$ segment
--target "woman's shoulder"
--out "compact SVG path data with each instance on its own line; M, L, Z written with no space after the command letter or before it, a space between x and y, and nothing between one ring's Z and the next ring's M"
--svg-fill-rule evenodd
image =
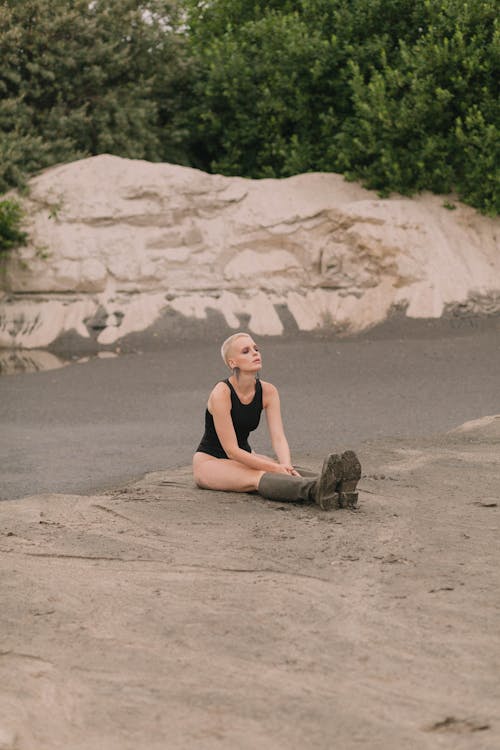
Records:
M262 388L262 393L264 402L267 402L271 398L278 396L278 389L271 383L267 381L259 380Z
M210 393L209 397L209 401L214 399L219 400L225 400L230 399L231 392L230 387L227 380L220 380L215 384Z
M220 408L225 410L231 407L231 394L230 389L226 381L221 380L215 384L211 391L207 401L207 408L210 413L213 414L214 409Z
M273 384L268 381L265 381L261 379L259 379L259 381L263 389L264 390L273 391L277 391L277 389Z

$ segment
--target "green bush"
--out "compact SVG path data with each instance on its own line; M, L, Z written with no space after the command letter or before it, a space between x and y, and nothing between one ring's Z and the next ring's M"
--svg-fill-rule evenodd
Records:
M496 0L485 0L475 3L464 3L460 0L428 1L422 18L419 37L411 43L403 38L399 40L398 51L391 61L383 54L379 65L363 71L355 60L351 61L349 83L352 94L352 112L332 136L328 164L336 161L340 171L384 192L394 190L406 194L425 189L440 193L456 191L464 201L486 212L500 212L500 105L498 83L500 72L500 28Z
M409 195L416 191L455 192L467 203L493 215L500 211L500 25L497 0L207 0L3 0L0 4L0 193L23 183L28 175L53 164L106 152L125 157L174 162L243 177L282 177L309 171L339 172L385 194L395 191Z
M21 245L25 245L27 241L27 233L20 228L24 217L22 209L18 202L10 199L0 201L0 259L5 256L12 249Z
M190 35L196 73L196 98L192 113L190 155L196 165L209 170L254 177L285 176L301 171L335 171L388 195L393 190L407 195L425 189L440 193L456 191L465 202L492 214L500 212L500 26L497 0L480 0L465 3L461 0L291 0L281 3L216 0L202 3L192 0Z
M26 176L44 167L91 155L110 153L130 158L142 158L154 161L186 161L181 144L184 134L180 109L188 68L183 52L184 36L176 31L179 22L174 0L49 0L4 0L0 4L0 46L2 63L0 69L0 192L22 185Z

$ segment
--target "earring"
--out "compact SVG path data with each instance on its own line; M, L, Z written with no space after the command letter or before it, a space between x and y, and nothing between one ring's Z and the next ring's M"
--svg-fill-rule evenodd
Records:
M238 379L240 371L240 368L236 367L233 367L232 373L235 378Z

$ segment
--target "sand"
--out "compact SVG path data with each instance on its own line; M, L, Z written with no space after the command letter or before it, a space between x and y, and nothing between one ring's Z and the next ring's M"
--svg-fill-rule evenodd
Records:
M35 496L0 503L2 606L0 612L0 750L212 750L289 750L451 748L497 749L500 745L500 549L499 545L500 419L498 415L441 435L415 439L382 439L356 445L364 467L358 511L323 512L313 507L268 502L252 495L196 490L188 467L149 474L139 481L104 494ZM322 457L306 460L316 468Z

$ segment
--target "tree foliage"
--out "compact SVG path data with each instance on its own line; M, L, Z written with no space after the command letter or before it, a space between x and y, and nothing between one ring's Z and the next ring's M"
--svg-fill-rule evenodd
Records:
M18 246L26 244L27 240L27 234L22 228L22 223L24 216L22 209L19 203L11 198L0 201L0 261L5 256L8 251Z
M466 202L493 213L500 211L499 79L500 35L496 0L379 0L298 0L280 3L216 0L206 3L192 2L190 8L192 50L197 61L195 87L197 93L190 147L191 158L202 168L255 177L284 176L300 171L337 171L383 192L411 193L424 188L444 193L455 189Z
M0 6L0 190L21 182L25 174L53 163L105 152L133 158L182 160L182 131L179 125L179 98L172 95L172 88L183 85L187 72L182 54L183 36L176 33L177 11L170 0L37 0L4 0Z
M0 191L22 182L24 175L51 164L105 151L133 158L172 161L226 174L253 177L286 176L305 171L337 171L385 194L393 190L407 194L424 189L440 192L456 191L465 201L491 214L500 212L500 30L496 0L21 0L0 1Z
M440 0L440 2L426 2L418 38L411 44L404 38L400 39L397 54L392 61L384 57L379 68L363 71L355 59L350 63L353 112L333 138L339 170L366 181L368 185L384 191L396 190L402 193L425 189L441 192L457 190L466 201L493 213L500 211L500 104L498 83L500 79L500 28L495 0L470 4L455 0Z

